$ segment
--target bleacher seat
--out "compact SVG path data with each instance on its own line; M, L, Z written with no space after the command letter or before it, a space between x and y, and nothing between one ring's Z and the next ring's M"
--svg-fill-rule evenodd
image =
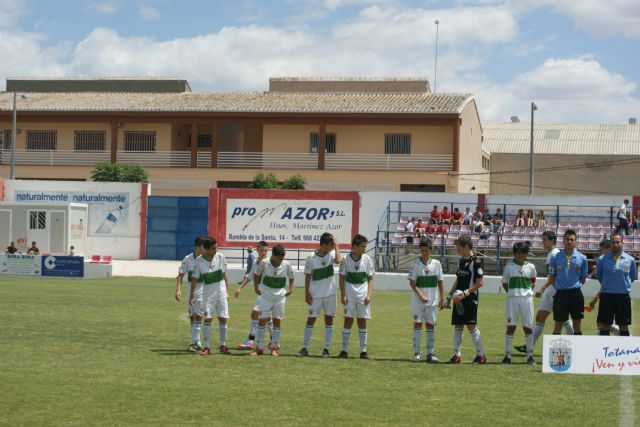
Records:
M589 250L589 242L587 241L580 241L577 246L579 251L584 252Z
M455 224L453 225L451 225L450 230L452 232L456 232L460 231L461 227L461 225Z
M101 257L100 255L92 255L90 259L90 262L93 263L100 263Z
M588 244L588 250L593 252L597 252L599 247L599 242L595 242L589 241Z
M471 230L469 225L465 224L460 226L460 232L463 233L469 233Z
M111 264L112 260L112 256L110 255L105 255L101 257L100 263L105 264Z

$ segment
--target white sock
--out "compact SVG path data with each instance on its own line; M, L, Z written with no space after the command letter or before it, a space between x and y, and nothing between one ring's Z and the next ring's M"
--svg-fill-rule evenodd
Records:
M536 323L533 330L533 343L537 342L538 339L542 334L544 327L544 323L542 323L536 322Z
M473 330L472 330L470 334L471 334L472 340L476 349L477 355L480 356L484 355L483 347L482 342L481 335L479 330L477 327Z
M367 329L359 329L360 347L360 352L366 352L367 333Z
M351 329L343 329L342 334L342 351L347 352L348 352L349 346L349 342L351 333Z
M573 324L571 318L564 323L564 325L565 331L567 335L573 335L574 333Z
M414 327L413 332L413 344L414 354L418 354L420 353L421 341L421 328L418 328Z
M194 320L192 323L191 334L191 343L193 344L197 344L200 338L201 326L201 321Z
M532 334L525 334L525 339L527 350L527 355L529 356L533 356L534 344L534 339Z
M262 326L258 325L257 329L257 333L256 348L259 349L263 349L264 338L265 334L265 326Z
M435 330L433 329L427 329L426 332L427 351L427 355L433 355L434 351L435 343Z
M252 319L250 324L249 339L251 340L255 340L255 337L259 321L258 320L254 320Z
M509 357L511 357L513 341L513 335L506 335L505 338L505 355Z
M280 327L273 327L272 344L276 349L279 344L280 337L281 333Z
M226 323L222 324L219 324L219 337L220 341L219 345L221 346L226 345L226 340L228 328Z
M333 331L333 325L325 325L324 350L325 349L329 350L332 339Z
M463 339L463 328L455 328L454 331L454 351L457 356L461 356L461 347Z
M210 332L211 324L209 323L204 323L203 332L203 346L206 348L210 348Z
M268 330L271 338L272 336L273 338L273 322L270 318L270 321L269 319L266 325L266 327Z
M610 328L610 334L612 335L619 336L620 334L620 329L617 324L612 324Z
M311 325L305 324L304 335L303 347L308 350L310 345L310 341L312 336L313 330L313 325Z

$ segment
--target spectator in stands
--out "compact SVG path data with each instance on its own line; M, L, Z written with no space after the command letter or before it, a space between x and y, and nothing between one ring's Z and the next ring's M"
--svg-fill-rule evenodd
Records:
M438 234L447 234L449 230L448 224L442 223L437 227L436 232Z
M625 235L629 235L630 233L629 229L629 225L627 221L627 208L629 201L628 199L625 199L623 203L617 213L617 217L620 222L616 228L614 233L620 233L624 228Z
M473 215L470 211L470 209L471 208L467 207L463 215L463 220L462 224L465 225L472 225L473 221Z
M27 251L27 255L39 255L39 249L37 246L37 242L33 240L32 245Z
M633 224L633 220L629 211L627 211L626 215L627 221L627 225L628 223L629 228L632 228Z
M524 211L523 209L519 209L516 216L515 225L517 227L524 227L525 225L525 218Z
M526 221L526 226L529 227L534 227L535 221L534 209L529 209L527 210Z
M414 232L414 236L420 239L426 236L426 226L423 222L422 219L418 219L418 221L416 225L415 226Z
M440 223L441 219L441 214L439 210L438 212L438 206L436 206L434 205L433 209L430 214L431 221L430 222L437 225L438 224Z
M481 220L483 216L483 214L479 206L476 206L475 210L473 214L473 218L474 220L479 219Z
M452 215L452 224L457 225L462 225L463 223L463 214L459 211L458 207L454 208Z
M431 223L426 226L425 235L425 237L433 238L438 228L437 226L436 228L436 224Z
M444 206L442 211L441 214L441 223L449 225L451 224L451 211L449 211L448 207Z
M7 246L6 251L7 254L14 254L18 252L18 250L16 246L15 247L15 242L11 241L9 246Z
M71 245L69 250L67 254L69 256L74 256L75 254L75 247L72 245Z
M500 230L504 223L504 218L501 211L501 208L497 207L495 212L491 220L492 228L494 233L496 233Z
M405 240L406 238L405 254L409 253L414 241L414 233L416 221L417 221L415 217L412 217L408 223L405 229Z
M540 228L545 228L546 226L546 219L544 213L544 212L541 208L538 213L537 222L537 227Z
M478 233L482 233L484 230L484 223L481 218L478 218L474 216L472 227L473 232Z
M636 230L640 229L640 209L637 209L636 212L633 222L633 226Z

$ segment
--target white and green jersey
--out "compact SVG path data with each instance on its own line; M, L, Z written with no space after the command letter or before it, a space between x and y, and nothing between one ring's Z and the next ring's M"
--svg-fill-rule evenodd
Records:
M373 262L367 254L363 254L361 258L355 260L351 253L342 259L339 271L340 276L344 276L345 280L345 292L348 300L362 301L366 298L368 291L368 278L375 276L375 271Z
M508 285L508 296L533 296L533 286L537 273L534 265L526 261L523 265L518 264L512 260L506 265L503 274L502 283Z
M321 256L316 251L307 258L304 269L304 273L311 276L310 287L310 293L312 298L323 298L337 294L337 287L334 275L335 252L333 250Z
M197 258L192 277L198 280L198 285L203 284L206 294L213 298L218 299L227 298L228 295L224 278L227 268L226 260L223 254L217 252L216 255L209 261L202 255Z
M414 264L407 277L411 281L415 282L416 286L428 299L427 305L436 306L439 304L439 297L438 282L444 280L444 278L440 261L430 258L426 264L420 256ZM417 295L413 291L413 301L417 304L424 304Z
M289 285L289 280L294 278L293 270L288 262L284 261L278 266L274 266L269 257L261 262L255 275L260 277L259 289L263 298L272 299L277 299L285 296Z
M554 247L554 248L549 251L546 260L545 264L545 268L547 275L549 272L549 268L551 261L555 256L556 254L560 252L560 250L559 249Z
M254 276L257 272L259 267L262 260L256 259L253 263L250 272L245 275L245 278L248 279L250 284L253 284L253 278Z
M178 270L179 274L187 275L187 280L190 285L192 275L195 268L196 263L196 259L193 253L191 253L183 258Z

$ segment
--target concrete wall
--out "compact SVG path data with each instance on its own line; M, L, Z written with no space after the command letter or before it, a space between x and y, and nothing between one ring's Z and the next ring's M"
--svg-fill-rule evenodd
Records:
M481 124L479 120L475 102L470 102L463 111L460 129L460 150L459 173L461 174L457 179L457 189L453 191L464 193L467 192L488 193L490 188L488 170L483 169L482 164L482 131ZM468 174L481 174L479 175L466 175Z

